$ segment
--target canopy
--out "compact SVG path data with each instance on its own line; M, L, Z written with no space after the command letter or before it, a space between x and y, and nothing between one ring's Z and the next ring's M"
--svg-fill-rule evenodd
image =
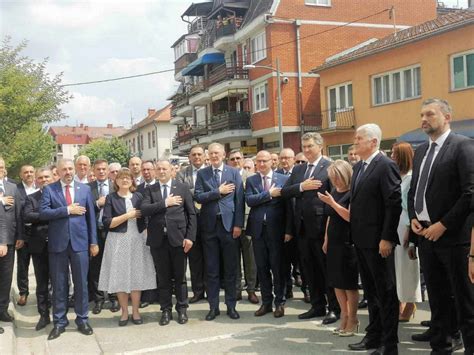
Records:
M203 66L206 64L221 64L225 63L224 53L208 53L199 58L191 63L183 70L182 75L185 76L201 76L204 74L204 70Z
M212 9L213 7L213 2L211 1L207 1L209 2L193 3L188 7L188 9L180 16L182 17L186 16L193 17L203 17L207 16Z
M466 136L474 140L474 119L466 119L464 120L452 121L450 126L452 131L459 134ZM410 131L400 136L396 141L402 141L407 142L415 146L417 146L424 142L428 140L428 136L425 134L421 128L414 130Z

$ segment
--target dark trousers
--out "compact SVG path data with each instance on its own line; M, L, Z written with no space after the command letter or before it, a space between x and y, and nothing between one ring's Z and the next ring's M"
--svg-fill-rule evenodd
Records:
M103 256L105 245L106 235L106 231L103 229L97 229L97 237L99 249L99 253L94 257L90 257L88 278L89 298L97 303L102 302L102 304L105 300L107 293L98 289L99 280L100 272ZM109 294L109 300L116 300L117 298L115 294Z
M381 257L377 248L356 248L360 273L365 294L368 302L369 324L366 329L368 338L372 341L379 342L383 345L388 346L392 346L398 343L399 300L397 295L395 278L394 253L392 252L390 256L386 258Z
M328 304L328 310L336 313L340 313L340 308L335 295L334 289L327 286L327 276L326 257L322 249L323 241L319 238L308 238L305 234L303 227L298 237L298 247L300 256L301 264L310 295L312 308L320 310L325 309Z
M283 272L282 256L283 252L283 236L279 235L270 235L266 226L264 224L261 235L257 238L253 238L253 247L257 269L258 276L260 283L262 302L263 305L271 305L274 299L275 306L283 305L285 302L285 282ZM273 295L272 290L274 290L275 298ZM272 281L272 274L273 276L273 284Z
M36 291L37 305L38 313L42 316L49 316L50 303L49 296L49 254L46 245L41 253L31 253L34 268L36 283Z
M76 315L76 324L82 324L88 321L88 284L89 254L88 250L75 252L69 243L68 247L64 251L56 253L49 253L49 259L50 273L53 290L53 318L54 324L60 327L66 327L68 324L67 316L68 306L67 307L69 288L69 265L72 272L72 278L74 286L74 308Z
M159 282L158 288L159 300L162 311L168 310L171 311L172 307L172 294L173 280L174 280L176 295L176 311L188 307L188 292L185 275L187 266L186 257L182 246L175 247L171 246L167 238L165 238L159 247L152 247L150 248Z
M431 327L434 333L430 343L433 350L441 353L451 346L451 340L452 330L455 324L457 314L457 321L462 334L466 353L474 353L474 286L470 281L468 275L468 263L469 245L459 246L438 247L436 243L421 239L419 246L420 260L424 273L429 297L429 301L432 314L431 319ZM453 294L455 312L453 309Z
M14 265L14 260L15 250L13 245L8 245L8 250L6 255L0 258L0 313L6 312L8 308L9 304L11 286L12 282L13 271Z
M292 289L292 277L296 279L298 276L302 277L300 270L299 262L299 258L296 238L292 238L289 242L284 243L283 252L283 272L287 291Z
M29 295L29 278L28 280L29 272L29 268L31 257L28 246L26 242L22 248L17 250L17 283L20 295Z
M236 304L236 276L238 261L237 261L239 241L232 237L232 233L225 230L220 219L217 219L214 231L203 233L202 236L203 247L206 263L206 270L208 282L207 295L208 293L208 301L211 309L219 309L219 303L220 277L221 272L220 267L220 257L222 254L225 292L225 303L227 307L234 308Z
M205 265L203 249L199 227L196 235L196 239L187 255L189 263L189 267L191 276L191 287L194 294L202 294L205 290Z

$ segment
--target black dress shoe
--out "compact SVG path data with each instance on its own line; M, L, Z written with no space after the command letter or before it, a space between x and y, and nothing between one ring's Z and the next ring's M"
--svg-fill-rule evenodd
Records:
M434 331L430 328L428 328L425 332L417 334L412 334L411 339L415 341L424 342L429 342L434 335Z
M189 299L189 303L192 304L204 299L205 299L204 292L200 292L202 293L196 293Z
M326 325L334 323L340 318L335 312L331 311L330 310L324 319L323 318L322 324Z
M114 313L119 311L120 310L120 306L117 300L112 300L111 302L110 311Z
M164 310L162 313L162 314L161 318L159 322L160 326L164 326L169 324L171 319L172 319L172 315L170 310Z
M220 315L220 310L218 309L211 309L208 313L205 318L206 321L211 321L215 319L216 317Z
M91 335L93 334L93 330L91 326L87 323L83 323L79 325L78 324L77 330L84 335Z
M362 299L358 304L358 309L363 309L368 307L368 304L366 299Z
M372 351L371 355L398 355L398 349L397 345L387 346L382 345L373 352Z
M128 324L129 318L128 316L127 319L124 320L120 319L119 320L118 325L121 327L126 326Z
M188 317L186 311L186 309L182 309L177 311L178 315L178 320L176 321L180 324L184 324L188 322Z
M35 328L36 331L38 331L46 327L46 326L51 323L49 315L41 316Z
M463 342L461 336L460 336L456 338L453 337L452 340L452 345L448 353L452 353L458 350L463 348ZM472 352L468 352L465 348L465 354L472 354Z
M102 310L104 302L102 301L98 301L100 302L96 302L92 311L93 314L100 314Z
M0 314L0 321L7 322L13 322L14 318L6 311L5 311L1 313Z
M48 336L48 340L52 340L58 338L64 331L65 333L65 328L63 327L54 326L49 335Z
M4 332L4 330L1 326L0 328L0 334L3 334Z
M351 344L347 345L350 350L359 351L363 351L371 349L375 349L379 348L380 344L379 342L368 338L365 336L359 343Z
M431 325L431 321L429 320L423 320L425 321L421 321L420 324L422 326L426 327L430 327Z
M237 312L235 308L228 308L227 310L227 314L229 317L230 318L236 320L234 319L239 319L240 317L239 313Z
M326 315L326 310L324 309L318 310L314 308L310 308L310 310L299 315L298 314L298 319L309 319L317 317L321 317Z

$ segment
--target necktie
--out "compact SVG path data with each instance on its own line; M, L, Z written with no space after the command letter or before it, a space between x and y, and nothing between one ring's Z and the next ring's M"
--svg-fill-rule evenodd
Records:
M65 185L65 196L66 202L68 206L72 204L72 198L70 192L70 185Z
M220 178L219 174L220 170L218 169L214 169L214 179L217 187L218 186L220 185Z
M269 191L270 187L269 178L268 176L263 176L264 182L264 191Z
M360 181L362 176L365 172L367 165L367 164L365 161L362 166L357 175L354 187L357 188L358 185Z
M3 182L0 181L0 196L3 196L5 192L5 191L4 187Z
M312 164L308 164L307 171L305 173L304 178L305 180L309 178L311 175L312 174L314 165Z
M423 209L424 203L424 197L427 183L434 155L435 149L437 144L433 142L431 146L424 164L418 183L418 187L416 191L415 204L415 210L417 213L421 213Z
M165 185L167 184L163 185L163 192L162 197L165 201L168 196L167 185Z
M99 196L105 196L104 184L105 183L101 182L99 184Z

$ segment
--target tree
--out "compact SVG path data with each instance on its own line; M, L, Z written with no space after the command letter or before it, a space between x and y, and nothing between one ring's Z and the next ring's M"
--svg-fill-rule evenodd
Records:
M46 72L47 58L38 64L21 53L26 48L26 42L24 41L15 47L10 44L10 38L6 37L1 44L0 53L0 154L9 162L8 166L10 171L16 170L21 163L32 157L30 147L39 147L39 144L47 141L41 128L44 124L62 119L67 116L61 111L60 106L68 102L71 97L61 84L62 73L53 77ZM23 139L27 138L28 144L17 142L19 138ZM40 160L35 160L42 164L45 162L42 155ZM49 140L44 150L50 149ZM38 142L33 140L38 138Z
M6 164L9 168L8 172L10 177L14 178L18 176L21 165L30 164L35 167L39 167L43 166L51 161L51 156L55 149L55 143L51 135L43 129L40 123L33 121L26 124L11 143L9 153L4 156Z
M98 139L93 141L89 144L84 146L81 149L78 154L88 156L92 162L98 159L106 159L109 163L116 162L120 163L123 166L127 166L130 156L129 151L127 145L123 141L116 137L109 140L105 139Z

